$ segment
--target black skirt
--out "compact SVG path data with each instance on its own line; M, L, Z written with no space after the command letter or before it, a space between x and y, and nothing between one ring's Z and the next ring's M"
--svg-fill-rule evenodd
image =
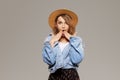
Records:
M78 73L76 70L77 69L70 68L72 69L58 69L55 73L51 73L49 76L48 80L80 80Z

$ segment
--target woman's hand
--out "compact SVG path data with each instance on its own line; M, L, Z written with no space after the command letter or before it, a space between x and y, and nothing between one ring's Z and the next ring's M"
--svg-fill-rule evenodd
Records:
M76 36L76 32L72 35L67 32L67 31L62 32L64 33L65 36L69 41L70 37L75 36Z
M69 40L72 35L70 34L66 31L63 32L63 33L65 37Z
M52 39L50 41L51 46L53 47L55 42L59 40L60 39L62 35L62 31L61 31L55 35L52 34Z

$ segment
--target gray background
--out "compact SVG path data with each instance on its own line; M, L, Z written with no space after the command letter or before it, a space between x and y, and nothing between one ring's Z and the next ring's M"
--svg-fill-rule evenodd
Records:
M51 12L57 9L61 8L65 8L69 9L73 11L77 14L79 18L79 22L77 26L77 32L79 36L81 36L85 44L85 57L78 70L81 80L120 80L120 1L118 0L0 0L0 80L47 80L49 73L47 69L47 65L42 61L41 51L43 46L43 42L45 38L51 31L51 30L48 24L48 17Z

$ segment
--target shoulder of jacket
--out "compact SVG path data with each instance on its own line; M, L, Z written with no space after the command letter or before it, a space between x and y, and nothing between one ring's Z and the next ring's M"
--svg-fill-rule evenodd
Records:
M45 38L44 42L50 41L51 37L52 37L52 33L49 33L47 37Z

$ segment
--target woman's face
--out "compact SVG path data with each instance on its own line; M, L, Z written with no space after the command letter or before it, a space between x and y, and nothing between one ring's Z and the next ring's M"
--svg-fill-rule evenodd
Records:
M58 18L57 23L57 27L59 31L68 31L69 27L68 23L67 25L66 22L61 16L59 17Z

